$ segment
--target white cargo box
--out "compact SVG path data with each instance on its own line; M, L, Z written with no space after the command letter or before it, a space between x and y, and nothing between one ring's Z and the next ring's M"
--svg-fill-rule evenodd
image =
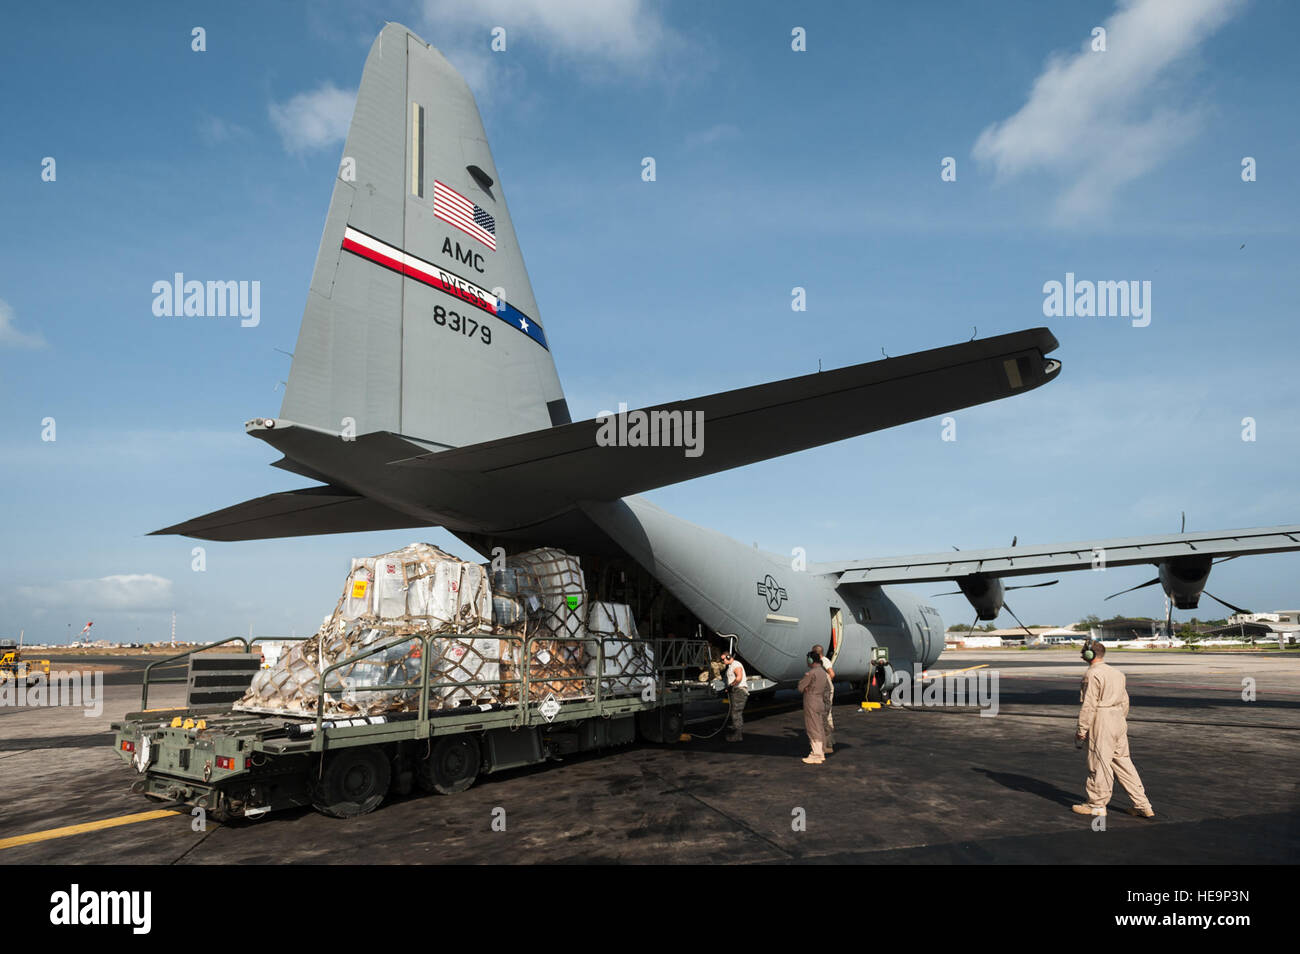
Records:
M648 643L637 641L637 630L631 608L625 604L598 602L592 604L587 621L587 632L593 638L588 641L587 676L594 678L601 674L601 689L604 694L621 695L641 692L649 682L654 683L653 651ZM603 650L603 667L599 662L597 654Z
M486 635L492 631L492 594L485 568L458 559L430 544L414 544L387 554L353 560L340 601L317 635L286 652L272 668L260 672L239 704L241 708L310 713L316 705L320 674L335 663L355 657L369 647L411 637L384 651L357 661L327 676L325 711L368 714L410 708L418 701L418 690L396 688L419 680L422 635L446 634L429 640L430 683L494 681L500 678L500 640ZM447 707L464 702L479 704L499 701L498 686L473 687L452 685L431 693L431 705Z

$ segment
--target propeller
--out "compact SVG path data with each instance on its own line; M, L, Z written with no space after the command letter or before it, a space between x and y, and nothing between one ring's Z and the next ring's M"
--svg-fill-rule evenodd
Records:
M1239 615L1248 615L1252 612L1248 609L1243 609L1217 597L1207 591L1203 591L1204 594L1219 603L1223 606L1232 610Z
M1225 607L1239 614L1249 614L1251 610L1241 608L1222 599L1207 591L1202 591L1204 595L1209 597ZM1159 583L1159 577L1133 587L1123 590L1105 597L1105 601L1114 597Z
M1150 580L1132 587L1122 590L1105 597L1105 601L1120 595L1160 583L1159 576Z
M1250 614L1250 610L1239 607L1203 590L1202 593L1226 608L1232 610L1238 614L1245 615ZM1132 587L1114 593L1104 598L1106 600L1140 589L1160 583L1159 576L1150 580ZM1169 605L1166 622L1166 633L1170 631L1172 612L1172 601L1168 601ZM1237 555L1230 555L1212 561L1211 567L1236 558ZM1181 516L1180 532L1185 533L1186 519L1185 511L1182 511Z
M1160 580L1158 576L1156 578L1126 589L1114 593L1104 598L1104 600L1108 600L1120 595L1150 586L1158 584ZM1180 534L1185 532L1186 517L1185 511L1181 511Z
M1055 585L1061 581L1054 580L1035 584L1027 584L1005 587L1006 591L1021 589L1042 587ZM963 595L959 589L958 591L951 591L942 593L932 594L930 598L951 595Z
M1004 587L1004 591L1043 587L1058 584L1059 579L1033 584L1025 584ZM1033 634L1019 619L1007 604L1003 601L1001 608L1006 610L1032 640ZM959 590L933 594L931 598L935 597L953 595L965 595L960 589ZM1018 535L1013 535L1010 547L1015 548L1018 542ZM971 628L972 632L979 621L979 614L977 609L976 617ZM954 551L960 552L959 547L953 546Z
M1026 633L1032 640L1033 634L1019 619L1004 601L1002 608L1012 615L1016 622ZM974 633L979 622L978 610L968 632ZM954 594L935 594L938 595L956 595ZM1048 584L1037 584L1040 585L1050 585ZM956 594L960 594L959 590Z
M1018 625L1024 630L1028 637L1032 640L1034 637L1031 631L1019 619L1011 608L1004 602L1002 608L1012 615Z

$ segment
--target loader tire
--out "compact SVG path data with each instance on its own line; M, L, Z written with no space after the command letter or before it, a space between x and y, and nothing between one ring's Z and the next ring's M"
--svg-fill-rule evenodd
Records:
M455 794L466 790L473 785L479 772L481 761L481 751L477 737L471 734L446 736L436 740L428 756L417 761L415 768L417 780L422 789L445 795Z
M391 780L391 768L387 756L378 748L359 747L340 750L327 756L320 778L313 778L311 789L313 807L323 814L339 818L355 817L371 812L380 805L388 792Z
M645 741L657 744L674 744L679 742L685 727L684 713L680 707L673 706L664 708L639 712L637 716L637 725L640 736Z

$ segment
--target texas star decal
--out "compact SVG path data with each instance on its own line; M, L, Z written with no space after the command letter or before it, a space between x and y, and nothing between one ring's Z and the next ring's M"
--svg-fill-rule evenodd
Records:
M344 250L438 290L488 314L493 315L520 331L544 348L549 349L542 326L504 299L447 269L410 254L350 226L346 225L342 245Z

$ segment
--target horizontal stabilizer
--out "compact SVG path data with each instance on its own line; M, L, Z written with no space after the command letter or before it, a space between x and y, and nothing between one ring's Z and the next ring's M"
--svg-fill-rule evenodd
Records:
M540 511L582 500L609 500L995 400L1036 388L1056 377L1061 364L1043 356L1058 346L1049 329L1038 328L629 412L627 434L637 415L649 421L648 432L665 435L672 420L698 422L696 454L687 453L680 441L664 446L631 446L633 441L609 447L612 425L600 418L394 461L399 466L428 469L430 476L475 475L498 487L527 488L529 506ZM680 437L687 433L680 425L673 433Z
M429 441L385 431L349 436L283 419L253 419L245 429L286 455L276 466L326 483L323 487L270 495L159 531L221 541L424 526L491 532L512 530L554 517L582 502L615 500L660 487L994 400L1039 387L1059 374L1060 363L1044 356L1058 345L1048 329L1038 328L634 411L560 426L438 451ZM365 488L366 498L348 488ZM636 439L637 420L645 425Z
M431 524L336 487L322 486L271 494L228 507L154 532L149 535L181 535L213 541L233 541L337 533L395 529Z

